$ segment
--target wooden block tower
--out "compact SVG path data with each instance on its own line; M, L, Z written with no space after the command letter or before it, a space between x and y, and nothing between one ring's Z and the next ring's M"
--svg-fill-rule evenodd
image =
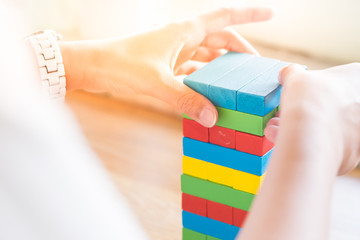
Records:
M229 52L211 62L199 70L185 78L184 83L191 88L209 99L217 108L219 117L216 126L210 129L202 126L184 115L183 124L183 173L181 177L183 229L183 240L234 240L241 229L264 176L266 167L272 152L273 144L264 137L264 129L269 119L274 117L279 108L281 87L278 82L279 71L288 64L277 60L240 53Z

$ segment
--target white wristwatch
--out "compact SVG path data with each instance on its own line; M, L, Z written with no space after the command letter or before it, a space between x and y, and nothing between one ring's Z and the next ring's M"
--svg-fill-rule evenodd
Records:
M62 39L61 35L52 30L46 30L44 31L37 32L31 35L26 38L29 42L33 49L35 53L36 58L39 65L40 69L41 84L43 92L51 98L57 100L64 101L66 92L66 85L65 72L62 58L61 53L59 47L58 41Z

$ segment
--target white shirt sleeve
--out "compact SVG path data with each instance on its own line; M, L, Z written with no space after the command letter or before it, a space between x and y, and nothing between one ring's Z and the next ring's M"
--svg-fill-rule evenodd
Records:
M15 240L25 239L50 240L77 240L114 239L139 240L147 238L129 208L127 204L114 185L104 167L95 156L89 147L70 113L64 106L41 99L32 84L33 76L28 68L25 56L20 54L19 46L14 36L18 36L15 29L22 24L13 12L0 6L0 31L8 37L0 39L0 192L0 239Z

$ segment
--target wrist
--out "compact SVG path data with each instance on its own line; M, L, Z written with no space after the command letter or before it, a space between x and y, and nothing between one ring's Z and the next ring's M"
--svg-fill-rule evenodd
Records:
M78 89L84 89L85 85L86 76L85 75L86 62L83 61L85 60L82 54L81 47L79 43L75 42L62 42L58 45L62 54L64 66L66 74L66 82L67 80L66 87L67 91L70 91Z

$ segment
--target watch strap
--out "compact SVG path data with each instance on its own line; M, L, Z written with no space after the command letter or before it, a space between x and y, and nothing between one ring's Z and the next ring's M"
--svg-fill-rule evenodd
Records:
M28 37L28 39L35 53L38 64L40 69L41 87L42 91L52 99L60 100L64 100L66 92L66 85L65 72L62 58L58 42L62 37L53 30L46 30L39 32L35 33Z

